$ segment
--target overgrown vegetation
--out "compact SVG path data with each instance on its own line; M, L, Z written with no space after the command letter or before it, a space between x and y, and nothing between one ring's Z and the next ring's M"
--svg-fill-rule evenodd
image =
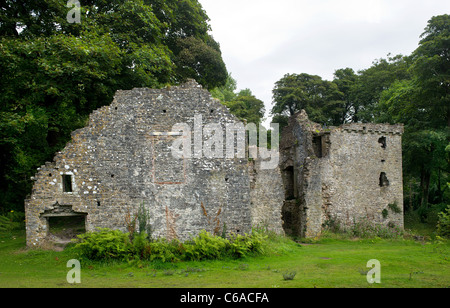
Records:
M401 239L405 234L403 230L396 226L392 224L385 225L383 224L374 222L368 219L363 219L356 221L350 226L345 226L341 225L337 219L331 218L325 222L323 226L326 232L324 233L329 232L340 235L347 238L365 238L363 239L372 238L395 239Z
M439 220L437 226L437 234L441 236L450 238L450 206L443 212L439 213Z
M20 229L24 227L25 223L24 224L25 216L23 212L16 212L12 210L3 215L0 215L0 231L10 231Z
M228 238L213 235L206 231L202 231L199 235L187 241L183 242L176 240L169 241L163 238L159 239L151 239L145 232L137 233L132 236L128 233L124 233L120 231L107 229L99 229L95 232L90 232L79 236L79 241L72 248L75 253L81 258L92 260L129 260L136 259L148 261L173 262L184 261L195 261L225 259L237 259L252 255L262 254L265 251L266 243L268 236L257 231L250 232L252 234L238 235L233 234Z

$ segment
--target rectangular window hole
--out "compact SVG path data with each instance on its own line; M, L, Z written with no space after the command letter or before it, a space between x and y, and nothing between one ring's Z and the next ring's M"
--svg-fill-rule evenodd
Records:
M63 192L68 193L73 192L72 181L72 176L70 175L62 175L63 187Z
M313 139L313 145L314 153L317 158L322 158L323 156L322 138L322 136L314 136Z

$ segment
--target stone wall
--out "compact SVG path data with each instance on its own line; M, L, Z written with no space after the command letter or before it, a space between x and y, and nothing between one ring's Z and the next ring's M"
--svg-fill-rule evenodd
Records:
M210 143L211 134L203 130L208 123L216 123L225 134L227 124L240 123L220 102L214 99L196 83L192 81L184 85L160 90L146 89L136 89L129 91L118 91L112 104L93 112L87 127L73 132L71 141L66 148L55 156L54 161L41 167L34 178L35 183L31 197L26 202L27 245L37 247L48 234L48 213L62 206L69 209L69 215L84 215L86 219L86 231L92 231L99 227L126 231L130 218L135 216L140 205L144 204L150 213L150 220L155 237L177 238L183 240L188 239L204 229L221 234L225 225L228 232L243 233L251 231L252 223L268 221L281 230L281 203L274 202L268 195L265 201L260 199L269 180L267 173L257 171L258 167L250 166L247 158L227 158L221 144ZM171 151L177 139L187 138L193 146L191 156L176 158ZM183 131L173 129L174 124L186 123L191 133L183 137ZM195 145L208 143L213 154L207 157ZM197 129L203 132L199 141L193 132ZM250 191L250 185L256 186L257 196ZM56 211L62 216L68 216L67 212ZM214 155L223 152L220 159ZM249 173L253 174L252 184Z
M249 163L251 207L252 226L266 228L279 234L284 234L282 215L282 207L284 199L284 193L282 176L279 168L271 169L267 169L261 168L261 159L257 159Z
M326 170L324 172L324 185L323 189L332 200L332 204L326 210L328 217L335 218L345 225L351 224L364 218L374 222L399 226L403 229L403 189L402 166L402 146L401 137L404 127L395 125L365 124L350 124L333 130L330 135L331 146ZM395 205L401 212L397 213L391 209ZM383 217L383 211L388 214Z

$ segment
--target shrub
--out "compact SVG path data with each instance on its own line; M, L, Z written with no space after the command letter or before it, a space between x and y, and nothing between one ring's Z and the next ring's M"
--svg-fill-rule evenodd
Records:
M397 238L402 237L403 233L401 229L395 226L390 225L386 226L382 224L372 222L367 219L364 219L358 222L357 222L350 228L349 232L354 236L362 238L372 238L376 237L385 238Z
M221 237L211 235L211 234L203 230L197 237L195 237L190 241L186 242L184 246L185 250L185 257L189 260L195 260L218 259L226 255L230 243L228 240Z
M439 214L439 220L437 224L437 233L439 236L448 237L450 238L450 206L448 206L448 208L444 211L440 213Z
M148 254L146 259L151 261L174 262L180 261L183 257L185 249L182 243L177 240L170 241L170 242L165 239L159 239L148 243Z
M9 231L15 229L17 226L17 224L13 222L9 219L7 217L3 216L0 215L0 231Z
M331 219L326 222L323 226L325 231L329 231L336 234L341 234L345 236L353 237L366 238L373 238L377 237L384 238L399 238L403 236L403 231L390 221L387 225L380 223L376 223L366 218L355 222L350 226L342 226L337 219ZM388 217L388 212L386 208L383 215L384 216Z
M391 204L388 204L389 209L394 213L399 214L403 211L401 209L398 205L397 202L395 202Z
M199 235L184 243L177 240L169 241L165 239L151 240L146 233L137 234L130 240L129 233L124 233L107 229L98 229L98 231L84 234L79 236L79 241L73 248L80 256L92 260L107 260L111 259L126 260L142 260L163 262L174 262L186 260L196 261L227 258L241 258L253 253L262 253L264 250L264 244L267 237L259 232L254 232L250 235L233 235L228 239L219 236L215 236L203 230Z
M152 236L152 228L150 222L150 215L149 211L145 207L145 203L142 203L138 209L137 218L139 229L139 233L142 234L145 232L148 236L150 239Z
M245 234L245 236L239 235L231 235L230 240L230 251L232 256L239 258L244 257L249 254L254 253L262 253L264 249L263 250L263 246L266 236L264 236L260 233L255 231L250 235Z
M97 232L89 232L78 236L79 242L74 247L75 251L79 253L80 256L93 260L112 260L110 259L122 260L127 259L130 255L131 245L129 235L128 233L124 233L118 230L103 229L99 228Z
M19 229L23 227L24 226L25 214L22 212L9 211L11 212L8 212L4 215L0 215L0 231L9 231Z

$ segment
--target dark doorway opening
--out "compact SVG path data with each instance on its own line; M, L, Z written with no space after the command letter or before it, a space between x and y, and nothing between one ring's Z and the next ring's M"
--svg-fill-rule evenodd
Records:
M296 196L295 195L295 180L294 167L292 166L288 166L284 171L284 175L285 193L285 199L288 200L294 200Z
M48 217L49 230L49 234L54 236L64 241L69 241L78 237L76 236L78 235L86 233L86 215L76 215L72 216L58 216Z

